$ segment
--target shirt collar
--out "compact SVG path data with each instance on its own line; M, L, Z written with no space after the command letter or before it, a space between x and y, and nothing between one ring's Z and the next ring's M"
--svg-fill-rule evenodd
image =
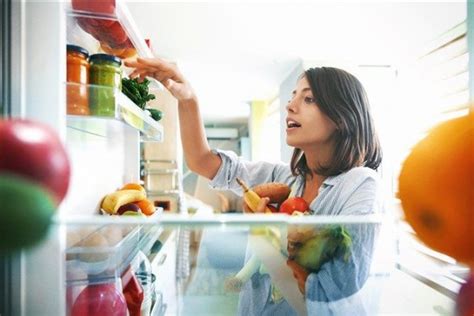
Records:
M331 176L327 178L323 181L323 184L327 186L333 186L340 182L341 177L341 173L340 175L332 176Z

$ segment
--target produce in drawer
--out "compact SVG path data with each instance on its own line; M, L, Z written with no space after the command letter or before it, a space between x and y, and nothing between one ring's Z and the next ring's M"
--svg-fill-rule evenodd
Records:
M121 206L129 203L136 202L146 199L146 195L142 192L138 190L120 190L107 195L106 195L101 205L102 209L109 214L116 214Z
M79 260L86 262L100 262L108 259L109 255L107 252L98 250L102 247L105 249L109 246L109 242L101 232L94 232L80 243L80 246L83 247L96 248L96 250L82 253L79 254Z
M146 191L144 187L137 183L128 183L124 185L120 190L138 190L146 194Z
M145 216L152 216L155 212L155 207L153 202L147 199L146 194L146 190L139 183L127 183L120 189L106 196L101 203L101 209L106 213L112 215L122 215Z
M115 0L71 0L73 10L88 12L93 13L107 14L111 15L115 13Z
M92 316L127 316L127 307L125 299L122 293L116 287L115 283L107 283L103 284L91 284L84 288L79 295L72 306L71 315L74 316L85 316L83 315Z
M112 55L117 56L123 59L132 57L136 55L137 53L136 49L132 46L129 47L129 40L127 40L127 42L123 45L120 46L122 47L116 48L112 47L106 43L102 43L100 44L100 48L106 53Z
M123 238L124 237L123 230L121 226L110 225L100 231L105 238L109 246L114 246L120 242Z
M114 21L108 28L104 28L101 35L103 40L104 41L114 48L118 48L125 47L128 38L127 34L120 23L118 21Z
M155 207L153 202L147 199L140 201L137 204L139 207L142 213L148 216L153 215L155 212Z
M138 201L137 203L128 203L124 205L123 205L118 209L117 214L120 215L124 214L126 212L140 212L141 210L139 206L137 205Z

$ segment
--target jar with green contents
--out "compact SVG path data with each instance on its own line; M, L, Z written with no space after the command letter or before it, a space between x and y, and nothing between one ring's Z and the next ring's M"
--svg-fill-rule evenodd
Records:
M89 94L89 104L92 115L105 116L115 116L115 106L116 102L115 97L116 89L121 90L121 83L122 75L120 65L121 67L121 59L115 56L106 54L94 54L89 57L90 71L90 84L95 85L91 87ZM109 88L102 88L98 86L111 87Z

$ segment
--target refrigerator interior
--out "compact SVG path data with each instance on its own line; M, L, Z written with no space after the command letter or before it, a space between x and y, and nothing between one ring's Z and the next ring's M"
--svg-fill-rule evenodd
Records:
M118 218L98 215L102 197L129 182L140 182L141 144L163 143L169 133L177 139L177 131L154 122L119 91L105 88L88 87L89 91L102 88L115 98L116 113L111 117L83 117L66 114L66 94L74 86L66 83L66 44L72 43L86 47L92 52L100 50L98 42L77 25L77 18L96 18L120 23L140 56L152 56L123 1L117 1L117 10L111 15L103 16L74 11L68 2L7 2L2 2L2 11L10 4L14 35L21 39L10 46L12 52L22 52L22 63L13 54L12 69L20 69L11 73L11 86L5 84L6 72L2 70L2 111L13 116L36 119L54 127L66 144L73 168L70 192L55 217L46 241L37 248L0 260L3 305L0 314L27 315L75 315L107 295L106 304L115 303L116 311L130 309L132 305L123 294L134 290L141 293L135 307L143 315L185 315L234 314L247 308L275 308L264 304L276 305L305 314L309 312L350 314L359 307L372 314L453 314L455 296L467 273L467 269L414 243L410 229L384 216L355 218L316 217L304 222L299 218L255 216L243 219L240 215L208 215L208 208L198 203L193 215L164 213L161 207L151 218ZM348 284L360 282L351 289L336 294L336 299L313 298L305 301L288 264L288 232L299 232L315 238L319 232L341 226L348 230L352 241L347 251L349 260L336 256ZM165 168L173 184L169 206L173 212L187 213L179 176L182 154L173 146L173 157L165 157L167 162L173 161L173 168ZM235 285L235 277L251 257L258 263L241 285ZM272 289L268 302L259 301L252 284ZM368 236L373 240L373 249L358 249L360 239ZM159 202L167 187L157 185L149 190L155 192ZM354 261L363 260L364 269L356 273L349 268ZM469 3L467 24L472 26L474 4ZM472 61L472 32L466 32L470 38L468 53ZM472 91L473 63L469 63L470 86ZM10 107L3 102L9 94ZM2 67L7 58L2 50ZM359 251L367 255L361 259ZM154 82L155 89L162 88Z

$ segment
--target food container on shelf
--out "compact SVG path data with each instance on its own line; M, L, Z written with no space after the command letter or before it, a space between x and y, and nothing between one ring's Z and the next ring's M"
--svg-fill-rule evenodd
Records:
M76 45L67 45L67 83L76 83L67 85L66 95L67 101L67 113L74 115L89 115L90 111L89 110L88 89L87 85L89 82L89 65L88 58L89 54L86 49Z
M122 75L121 66L122 62L121 59L115 56L106 54L94 54L89 57L90 69L90 84L98 86L106 86L114 89L106 89L94 88L90 90L89 98L90 110L93 115L113 117L116 115L116 102L115 89L121 90L121 83Z

